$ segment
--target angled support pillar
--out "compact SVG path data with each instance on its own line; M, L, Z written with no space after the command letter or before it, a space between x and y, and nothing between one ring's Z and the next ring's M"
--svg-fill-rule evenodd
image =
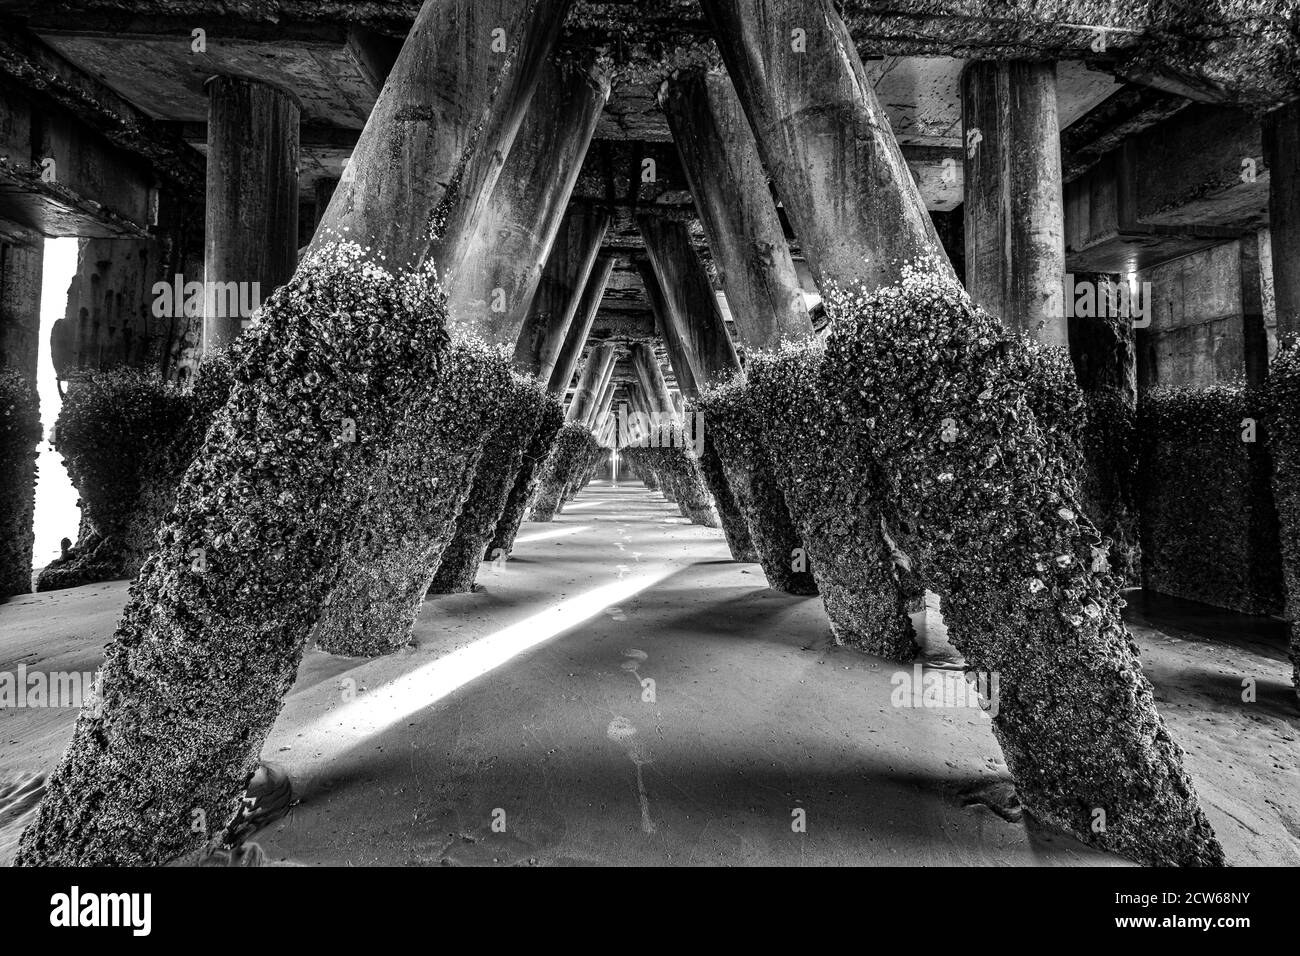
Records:
M571 62L551 62L547 67L486 206L460 259L447 278L448 308L452 327L470 328L492 343L514 343L530 310L597 122L609 94L609 76Z
M229 345L241 333L242 323L272 292L292 276L298 261L298 179L300 104L292 94L263 82L232 76L218 76L208 80L208 143L205 218L205 284L203 348L205 355Z
M591 427L600 434L604 435L610 423L610 413L617 384L612 379L613 363L607 374L602 396L591 419Z
M651 293L651 302L661 301L665 339L676 343L691 371L690 377L697 388L706 386L730 375L740 368L739 358L727 332L720 308L704 267L690 242L689 233L684 223L656 216L639 216L637 222L658 287L657 293Z
M611 369L615 358L615 347L612 343L592 347L566 415L566 421L577 421L590 427L592 417L602 394L601 391Z
M721 278L741 344L750 349L770 349L814 334L804 297L753 134L728 75L693 69L674 73L660 88L658 102L666 115Z
M552 394L563 398L571 384L581 358L582 352L602 301L605 289L614 264L613 256L599 256L586 282L573 319L566 333L564 342L548 384L548 389Z
M342 562L374 531L364 520L376 476L392 477L379 491L392 519L409 496L398 493L427 460L427 400L441 373L445 339L431 290L399 280L404 267L419 261L428 242L427 228L467 198L458 188L476 130L489 128L497 83L473 65L492 54L492 31L501 26L512 39L541 26L542 0L426 0L360 137L350 177L341 181L311 248L324 248L332 234L354 240L392 274L364 269L348 257L310 257L295 274L296 287L268 300L260 333L236 341L236 360L277 373L237 379L182 487L166 528L134 586L96 682L95 706L84 709L16 855L18 865L145 865L196 855L236 820L267 735L295 678L307 637L329 599L339 594ZM413 509L400 517L416 524L422 516ZM346 408L347 419L317 413ZM224 534L221 528L251 528L248 533ZM420 594L406 604L413 620Z
M1055 64L1023 61L981 61L969 64L960 77L965 150L964 208L966 285L973 301L1013 329L1024 330L1045 346L1068 347L1068 326L1063 303L1065 270L1063 194Z
M547 384L551 394L558 395L551 380L595 263L611 217L606 211L587 207L575 208L571 207L552 246L543 275L527 317L517 339L514 360L517 369Z
M700 390L740 371L740 364L704 270L682 224L658 219L644 219L638 222L651 257L636 264L667 347L669 359L684 398L697 399ZM733 495L726 472L705 422L695 422L694 433L704 435L697 459L700 476L714 500L716 512L733 558L741 562L758 561L745 505ZM660 278L674 289L676 295L666 295Z
M446 273L465 253L455 239L468 240L475 210L480 209L495 183L492 163L478 166L473 157L486 152L508 156L520 124L504 116L524 106L522 95L511 99L511 89L526 92L530 80L522 75L528 70L539 71L552 46L540 51L534 44L550 37L568 10L567 0L426 0L369 116L340 183L310 244L308 252L332 241L351 240L370 247L372 256L392 271L420 266L433 247L439 273ZM493 49L503 30L507 50ZM520 68L519 86L509 76L514 67ZM454 236L447 227L462 224Z
M935 256L939 268L952 274L927 210L846 27L827 0L702 0L702 5L757 142L759 152L781 198L814 277L824 294L827 280L861 279L871 288L896 283L907 261ZM791 42L797 30L803 42Z
M829 0L700 0L766 161L824 294L832 286L901 286L899 303L840 302L818 375L838 390L850 423L873 422L873 427L846 429L844 464L861 469L861 481L876 486L893 545L942 596L951 639L971 669L996 674L999 682L993 725L1023 805L1041 820L1070 831L1080 839L1152 865L1221 865L1225 859L1170 734L1160 717L1119 611L1117 584L1085 563L1095 532L1079 513L1061 455L1026 407L1014 355L986 348L1002 331L974 310L961 292L844 23ZM937 435L943 424L927 408L977 408L994 429L954 419L961 441L915 450L917 432ZM968 528L916 520L925 508L965 500ZM935 336L958 344L951 361L918 365L910 358ZM1016 504L1018 549L988 550L1008 513L1006 500ZM914 490L932 485L937 455L954 462L964 460L933 493ZM902 266L920 257L934 260L928 276L908 279ZM1091 596L1087 607L1075 614L1067 597L1076 587ZM986 382L1010 395L986 405ZM1059 557L1035 564L1034 552ZM1026 597L1037 583L1043 597Z

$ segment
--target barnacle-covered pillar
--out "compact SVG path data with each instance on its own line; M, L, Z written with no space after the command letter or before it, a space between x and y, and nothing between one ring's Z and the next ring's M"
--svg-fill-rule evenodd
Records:
M293 279L265 302L261 322L235 342L231 393L181 484L177 503L134 587L98 678L94 703L80 714L70 746L52 775L35 819L22 836L16 862L26 865L116 865L164 863L217 838L234 814L297 669L306 638L336 584L342 557L367 535L365 512L375 476L398 466L401 453L420 445L448 346L440 293L425 274L401 275L396 267L419 260L429 239L425 227L467 198L453 187L463 176L475 129L490 128L497 73L468 68L491 52L494 29L502 28L515 46L496 55L503 68L543 7L533 0L504 0L500 5L468 0L426 0L361 136L351 175L341 180L322 225L356 244L339 248L317 236ZM418 508L424 495L440 495L419 469L427 454L384 479L411 491L401 499Z
M298 180L300 105L292 94L264 82L233 76L218 76L208 80L207 173L205 216L205 284L203 350L207 355L230 344L241 333L242 325L264 298L289 279L297 265L298 222Z
M490 342L514 343L527 317L598 120L610 91L608 75L567 61L548 64L481 217L470 225L474 230L459 261L451 264L447 285L449 316L455 328L471 328Z
M754 137L728 75L691 68L673 74L660 88L658 100L667 118L714 258L741 343L748 348L773 348L785 341L798 341L814 333L805 301Z
M976 61L965 67L961 80L965 167L964 202L966 285L973 301L1014 329L1026 331L1044 345L1067 347L1068 331L1062 295L1065 272L1064 216L1055 63L1020 61Z
M673 486L673 492L680 510L692 523L715 528L720 527L720 521L713 507L699 467L698 450L694 446L698 433L693 429L683 426L681 417L677 412L653 349L646 342L636 342L630 348L630 356L649 422L649 443L645 455L657 465L660 478Z
M515 366L522 372L533 376L543 383L549 383L560 358L570 325L578 311L584 290L593 271L609 222L609 212L589 207L571 207L551 248L539 286L517 341L514 356Z
M699 397L700 389L740 373L740 363L704 270L681 223L645 218L638 223L651 258L637 262L638 270L666 345L669 359L683 395L692 400ZM725 470L706 422L691 422L703 437L697 458L700 475L712 498L733 559L748 562L758 560L743 507L729 488ZM661 280L672 284L673 294L668 294Z
M1024 355L1003 329L970 308L941 250L921 198L845 26L829 0L701 0L722 54L835 321L820 374L851 424L844 461L862 468L862 483L876 490L894 549L943 597L951 638L971 669L996 673L1000 684L993 723L1023 804L1040 819L1071 831L1081 839L1151 864L1222 864L1223 856L1133 650L1113 584L1088 564L1095 531L1080 515L1059 449L1025 404ZM932 260L919 276L906 267L921 256Z

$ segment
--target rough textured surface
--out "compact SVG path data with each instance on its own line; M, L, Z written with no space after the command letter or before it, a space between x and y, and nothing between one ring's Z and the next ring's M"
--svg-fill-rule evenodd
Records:
M567 422L559 431L553 448L529 505L527 520L546 522L552 521L564 502L571 481L582 474L586 469L592 449L596 447L596 440L589 429L577 422Z
M564 423L564 411L557 398L549 397L539 415L538 424L530 439L519 469L488 548L485 557L490 557L498 553L509 555L529 504L543 476L546 463L555 445L558 434Z
M715 510L703 478L699 461L684 445L680 425L672 425L672 435L664 435L668 444L657 447L631 446L624 451L644 461L657 477L665 497L678 505L680 513L691 522L705 527L718 528L721 522Z
M195 849L233 817L299 663L308 633L333 583L342 551L361 531L366 478L379 464L397 426L435 390L446 340L435 285L427 275L399 279L362 259L360 250L329 247L304 262L294 280L268 299L261 322L236 343L234 387L186 478L154 552L136 582L97 681L95 699L80 713L70 747L51 776L36 818L22 836L17 862L26 865L97 865L161 863Z
M454 535L444 551L429 590L433 593L459 593L472 590L481 562L488 556L489 543L504 512L507 501L521 467L528 442L537 429L538 419L546 400L545 390L533 380L517 375L491 400L500 407L499 423L488 438L476 469L472 487L456 520Z
M718 451L730 490L745 521L769 587L775 590L798 595L818 594L810 559L801 570L796 570L796 555L805 548L791 519L784 497L772 474L772 467L763 444L760 427L743 380L738 378L703 392L696 404L705 417L707 435Z
M75 547L45 567L37 577L36 590L47 591L136 575L156 544L158 529L175 504L178 484L198 453L214 415L228 398L233 374L227 353L211 353L187 389L168 384L155 374L120 367L94 373L79 381L63 404L56 429L58 448L81 499L83 532Z
M362 524L365 533L353 542L342 558L336 585L327 597L312 636L317 646L330 653L355 656L374 656L395 651L409 642L411 627L444 553L454 534L458 517L470 492L487 440L501 420L502 405L494 399L510 384L512 374L503 352L467 342L450 348L443 359L443 372L434 395L396 430L395 440L368 481Z
M991 315L973 309L961 288L922 269L907 268L902 284L870 292L837 289L827 303L835 324L827 343L824 378L840 397L843 413L861 425L843 456L879 470L883 509L897 543L927 586L941 595L950 639L973 671L993 672L999 679L993 726L1024 806L1038 819L1072 832L1081 839L1148 864L1219 865L1224 857L1183 766L1183 755L1155 709L1153 693L1121 616L1117 579L1091 564L1103 539L1079 509L1067 460L1058 453L1059 441L1039 422L1027 400L1023 351Z
M713 438L706 431L703 450L698 460L699 468L706 487L712 497L730 552L735 560L743 562L758 562L759 558L744 517L728 483L722 461L718 454Z
M1264 430L1261 396L1239 385L1218 385L1205 388L1161 388L1145 393L1139 409L1139 501L1144 585L1161 593L1255 614L1281 613L1284 600L1277 519L1269 483L1272 467ZM1242 441L1246 418L1255 422L1255 442Z
M33 540L33 518L37 449L41 434L38 399L35 391L23 376L13 369L0 368L0 603L13 595L28 593L31 589Z
M1300 700L1300 343L1293 340L1284 344L1272 363L1267 391L1268 431L1274 461L1273 492L1281 527L1281 554L1286 596L1285 612L1291 626L1291 656L1294 686Z
M895 559L883 533L877 476L843 455L852 428L831 396L839 394L843 384L825 384L820 375L823 357L821 344L814 341L751 357L747 384L776 479L807 553L835 640L887 659L910 662L917 651L908 609L923 592L906 562Z

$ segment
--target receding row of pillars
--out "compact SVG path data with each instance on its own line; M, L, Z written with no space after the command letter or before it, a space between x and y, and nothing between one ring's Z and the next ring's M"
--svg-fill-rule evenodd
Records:
M445 81L470 69L493 78L503 59L454 41L475 24L448 31L430 49L407 43L366 129L398 129L397 141L363 134L311 244L354 237L376 247L395 269L433 258L446 279L450 322L498 343L515 343L515 363L562 397L572 382L614 261L599 254L610 222L604 209L570 205L574 184L610 91L609 76L594 66L549 58L564 0L546 0L523 28L497 95L508 106L490 109L492 97ZM883 112L859 94L870 83L840 19L827 20L832 56L788 57L789 34L780 18L754 20L733 16L741 0L705 4L729 71L679 70L663 82L657 99L669 123L742 348L768 348L812 334L808 309L768 180L769 172L779 195L807 198L786 208L816 282L851 273L872 286L896 281L903 263L943 252L917 190L880 190L873 184L910 174ZM983 61L970 64L961 77L965 186L965 276L972 300L1048 345L1067 346L1064 227L1055 65L1041 62ZM296 263L299 104L292 93L253 79L222 76L209 81L205 270L208 283L258 282L264 295L292 276ZM686 397L741 363L685 223L644 214L637 219L646 255L637 265L680 387ZM1295 103L1264 119L1278 334L1300 333L1300 108ZM222 347L239 334L244 316L207 315L204 350ZM456 201L431 201L425 179L446 168L460 168ZM462 16L497 23L519 5L501 0L489 10L459 3ZM806 110L808 89L817 89L818 110Z

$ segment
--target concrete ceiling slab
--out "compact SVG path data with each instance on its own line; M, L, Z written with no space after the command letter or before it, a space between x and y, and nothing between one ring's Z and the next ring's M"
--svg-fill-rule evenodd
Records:
M344 26L333 29L318 29L309 37L229 38L215 31L207 33L205 52L193 52L190 30L177 30L163 34L40 32L39 37L60 54L156 119L198 123L206 119L208 105L203 83L214 74L229 74L259 79L293 92L301 102L304 120L360 130L377 98L376 78L363 50Z

